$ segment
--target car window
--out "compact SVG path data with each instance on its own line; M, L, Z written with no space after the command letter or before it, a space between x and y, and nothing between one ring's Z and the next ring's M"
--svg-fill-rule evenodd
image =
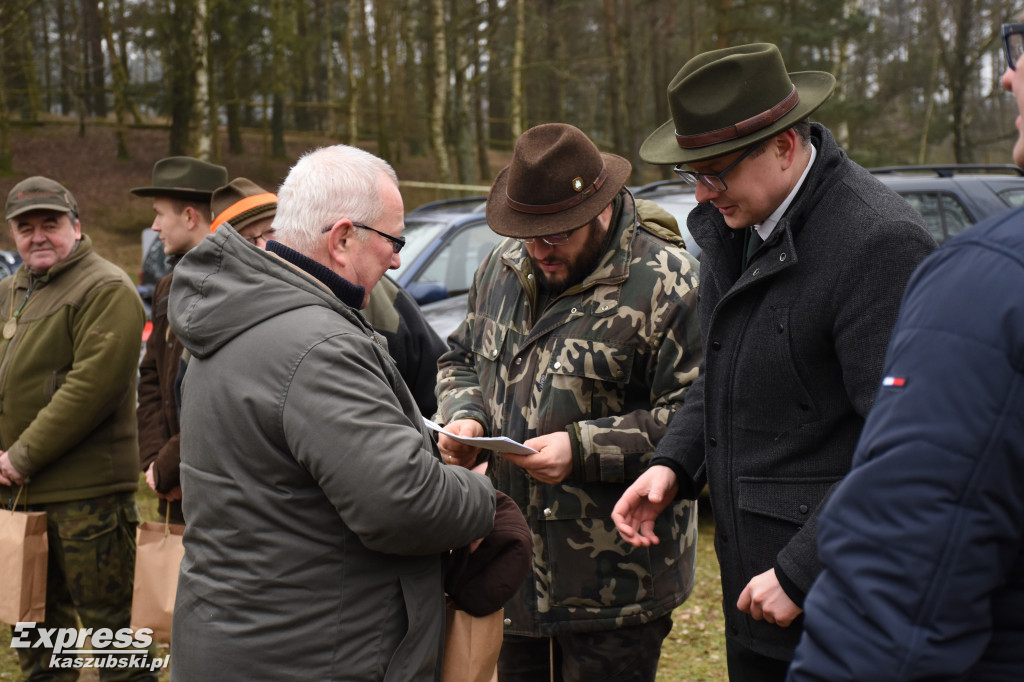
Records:
M429 245L448 225L448 221L422 220L407 219L402 235L406 242L401 252L401 266L390 273L390 276L397 280L400 276L417 258Z
M1000 198L1010 206L1013 207L1017 207L1024 206L1024 188L1017 189L1013 189L1005 190L999 193Z
M172 270L171 266L165 253L163 244L159 239L155 239L150 242L149 248L146 253L142 266L141 284L155 284Z
M965 208L955 196L947 193L937 192L932 193L924 192L907 192L901 194L911 206L921 214L925 221L926 225L936 242L941 243L946 239L960 233L970 226L972 222Z
M470 287L476 270L484 258L503 238L492 231L486 223L482 222L466 228L451 236L435 254L430 262L416 277L414 281L420 283L433 283L442 284L450 295L468 291Z

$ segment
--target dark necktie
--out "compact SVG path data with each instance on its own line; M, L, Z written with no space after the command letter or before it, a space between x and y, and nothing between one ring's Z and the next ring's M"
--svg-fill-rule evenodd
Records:
M754 227L747 228L747 238L744 255L743 264L743 268L745 269L754 253L757 251L764 242Z

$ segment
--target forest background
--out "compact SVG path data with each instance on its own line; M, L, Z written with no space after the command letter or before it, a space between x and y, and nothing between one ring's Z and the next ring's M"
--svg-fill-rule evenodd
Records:
M641 141L670 116L665 87L687 59L705 50L757 41L777 43L790 70L824 70L837 75L838 90L814 117L829 126L850 156L863 165L1008 162L1017 107L997 82L1005 67L998 27L1024 10L1023 0L248 0L2 0L0 10L0 192L28 174L44 173L65 182L78 196L86 218L124 237L113 242L115 250L138 244L137 229L150 223L149 206L126 195L126 188L147 184L152 162L165 155L188 154L227 165L232 176L245 175L269 188L276 187L297 155L311 147L338 142L359 145L389 160L399 172L408 209L426 200L457 194L448 184L466 185L481 194L508 159L515 139L529 126L557 120L578 125L603 148L632 160L632 185L672 175L668 168L650 166L637 157Z

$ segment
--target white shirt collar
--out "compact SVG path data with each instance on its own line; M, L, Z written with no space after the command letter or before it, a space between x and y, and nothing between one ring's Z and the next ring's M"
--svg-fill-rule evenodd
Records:
M763 241L768 238L804 183L815 160L817 152L813 144L811 144L811 154L808 163L798 181L786 198L763 223L753 226Z

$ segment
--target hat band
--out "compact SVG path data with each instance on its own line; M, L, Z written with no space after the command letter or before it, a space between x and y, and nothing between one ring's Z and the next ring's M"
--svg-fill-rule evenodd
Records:
M607 178L606 170L603 166L601 172L592 184L575 195L565 200L551 204L537 205L521 203L509 197L506 187L506 199L510 208L519 212L533 214L551 214L560 212L576 206L595 193L602 187Z
M684 149L690 149L704 147L740 138L763 129L773 124L794 109L799 102L799 94L795 86L790 94L779 103L770 109L730 126L705 133L690 135L680 135L677 131L675 135L678 146Z
M278 196L272 193L263 193L247 197L233 204L217 215L215 219L211 224L211 233L215 231L220 225L254 208L273 203L277 204Z

